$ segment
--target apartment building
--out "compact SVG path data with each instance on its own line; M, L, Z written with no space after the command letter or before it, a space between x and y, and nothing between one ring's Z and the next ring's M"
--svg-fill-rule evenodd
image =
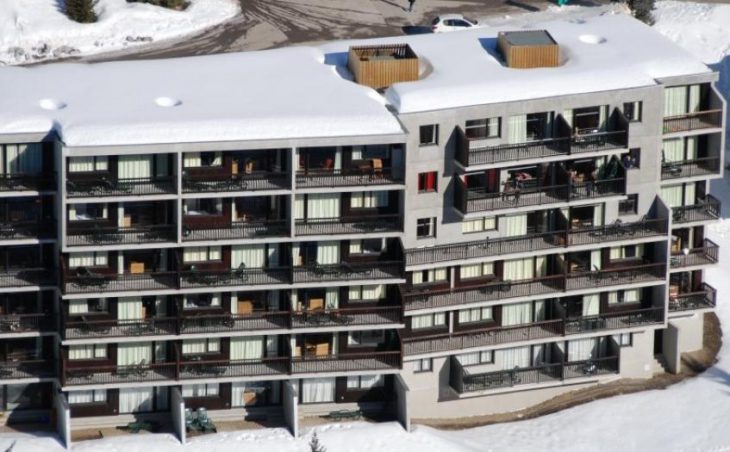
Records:
M648 378L660 371L678 372L682 353L702 348L703 314L715 307L716 291L704 281L703 270L718 262L718 246L705 237L705 226L720 217L720 204L709 192L710 180L722 177L726 104L714 86L717 75L644 25L625 16L602 16L584 21L538 24L533 32L483 29L442 36L422 36L172 60L0 69L1 216L2 296L3 409L19 420L50 421L52 406L68 406L72 427L124 423L138 415L167 419L178 407L207 408L214 419L242 419L288 423L295 417L359 408L378 419L455 417L517 410L568 391L625 377Z

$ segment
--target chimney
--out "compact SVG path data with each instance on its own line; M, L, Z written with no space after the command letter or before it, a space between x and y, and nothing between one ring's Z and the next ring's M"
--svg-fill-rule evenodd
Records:
M498 33L498 49L508 67L518 69L558 67L560 58L559 55L559 46L552 37L546 30L532 30L528 31L511 31Z

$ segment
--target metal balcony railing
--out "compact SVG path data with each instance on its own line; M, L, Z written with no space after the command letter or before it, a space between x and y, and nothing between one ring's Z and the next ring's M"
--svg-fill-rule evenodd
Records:
M175 225L135 225L128 227L102 227L98 226L89 228L73 228L68 230L67 235L67 246L119 245L148 243L171 242L176 241L177 230Z
M703 282L699 290L685 293L680 293L675 296L670 295L668 308L670 312L679 312L700 309L714 308L716 305L716 300L717 292L715 288Z
M707 195L702 199L696 200L694 204L682 206L672 207L672 215L673 223L680 224L702 221L709 221L719 219L721 214L721 203L718 199L711 195Z
M84 179L73 178L73 174L69 174L66 184L67 198L92 197L123 196L134 196L157 195L173 194L177 192L176 183L174 176L149 177L137 178L108 178L101 176L97 178L84 180Z
M296 220L295 232L297 236L347 234L383 233L388 232L402 232L402 223L399 215L396 214L392 215L380 215L356 217L322 218L300 219Z
M296 186L299 188L318 188L337 187L360 186L399 184L403 183L403 179L391 168L363 169L352 168L350 169L334 169L330 170L316 169L297 171L296 176Z
M718 128L722 127L722 117L723 113L722 109L715 109L711 110L703 111L664 118L663 131L664 134L709 128Z
M704 239L703 244L701 247L694 248L683 250L685 252L673 253L670 257L670 267L674 269L693 266L717 263L719 258L719 245L708 239Z

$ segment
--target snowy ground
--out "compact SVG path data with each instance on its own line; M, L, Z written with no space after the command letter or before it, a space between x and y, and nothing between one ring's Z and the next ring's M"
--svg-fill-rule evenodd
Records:
M217 25L241 12L238 0L190 0L190 6L184 11L175 11L142 3L129 3L125 0L99 0L95 8L99 21L92 24L81 24L71 21L59 9L60 0L0 0L0 64L20 64L80 54L86 55L120 49L151 42L184 36Z
M413 433L406 433L396 423L371 425L360 423L334 424L317 428L320 439L329 452L402 451L410 450L422 452L549 451L555 450L583 452L592 451L730 451L730 429L726 427L730 414L730 346L724 346L720 351L718 364L700 376L661 391L650 391L598 401L532 420L452 432L445 432L415 425ZM200 451L231 452L245 450L261 452L306 452L308 437L293 440L284 429L267 429L214 435L192 439L187 446L181 446L170 435L151 435L129 436L77 443L73 451L88 452L165 452ZM730 18L730 5L707 5L667 1L659 3L656 28L708 63L730 71L730 33L726 31ZM730 176L712 183L712 192L725 206L725 219L710 227L708 237L720 245L720 265L707 271L707 279L720 293L717 311L725 331L730 330L730 277L730 181ZM14 452L54 452L63 450L56 439L14 434L0 434L0 451L15 443ZM47 0L0 0L0 2L38 2ZM725 95L730 94L730 84L725 83ZM3 30L0 14L0 37Z

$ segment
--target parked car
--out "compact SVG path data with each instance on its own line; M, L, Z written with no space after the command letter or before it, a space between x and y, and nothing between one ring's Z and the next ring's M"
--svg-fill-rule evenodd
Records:
M463 30L477 26L477 22L465 18L461 15L456 14L440 15L432 20L432 32L436 33L443 32Z

